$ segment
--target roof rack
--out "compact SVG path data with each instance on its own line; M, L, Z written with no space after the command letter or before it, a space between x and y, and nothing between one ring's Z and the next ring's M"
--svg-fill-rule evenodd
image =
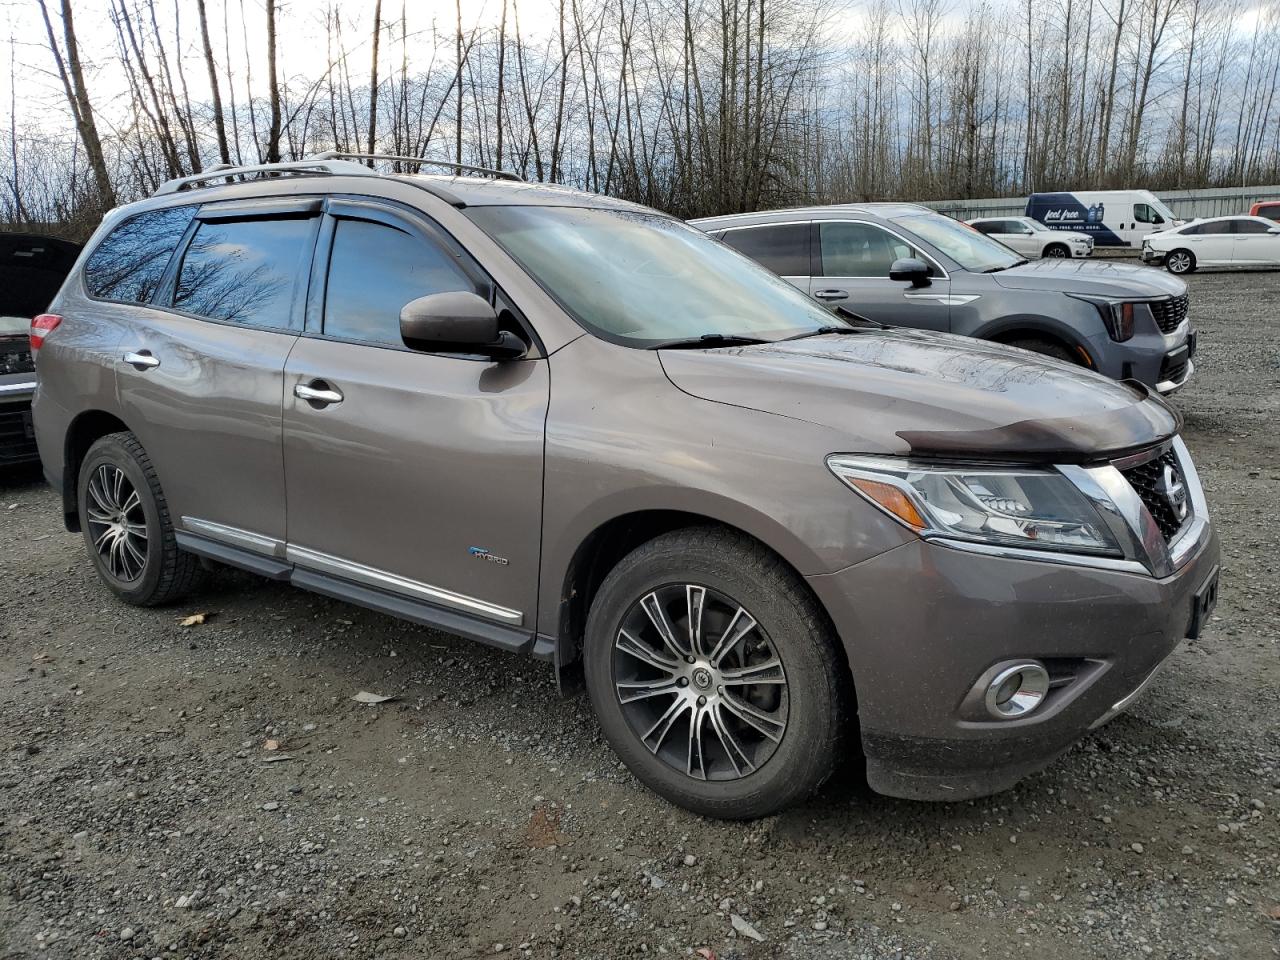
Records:
M334 150L317 154L307 159L324 161L335 160L347 161L366 160L380 160L440 167L465 172L483 174L497 178L525 183L524 178L513 172L449 161L387 154L365 153L348 153Z
M211 181L224 180L228 183L247 180L251 178L281 174L377 175L363 165L338 159L315 158L300 161L239 166L227 164L218 164L199 173L169 180L159 186L152 196L165 195L191 189Z

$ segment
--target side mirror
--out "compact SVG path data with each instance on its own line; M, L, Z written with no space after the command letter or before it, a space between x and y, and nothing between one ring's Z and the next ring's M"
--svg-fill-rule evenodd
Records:
M923 260L908 257L895 260L890 267L889 278L893 281L907 282L914 288L929 286L931 282L929 276L929 267Z
M1273 235L1280 235L1280 225L1279 225L1268 228L1267 233Z
M407 303L400 311L400 329L403 342L412 348L428 352L459 352L487 354L499 359L516 359L527 354L527 345L512 333L499 330L498 316L492 305L482 297L470 292L446 292L421 297Z

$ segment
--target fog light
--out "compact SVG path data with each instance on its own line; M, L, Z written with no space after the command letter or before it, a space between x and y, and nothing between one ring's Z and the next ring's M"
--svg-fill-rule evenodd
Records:
M1011 719L1025 716L1038 708L1044 700L1050 685L1049 675L1043 664L1036 661L1026 661L1011 664L1000 670L989 683L985 695L985 705L989 714L998 719Z

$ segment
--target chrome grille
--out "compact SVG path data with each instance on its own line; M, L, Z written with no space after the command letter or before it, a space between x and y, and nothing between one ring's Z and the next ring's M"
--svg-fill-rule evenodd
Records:
M1186 318L1189 310L1189 294L1184 294L1179 296L1150 302L1149 306L1160 330L1166 334L1173 333Z
M1129 482L1156 523L1166 542L1170 541L1191 517L1189 493L1175 453L1170 449L1159 456L1132 467L1122 468L1121 472ZM1181 517L1167 496L1163 481L1165 466L1171 466L1182 484L1188 507L1185 517Z

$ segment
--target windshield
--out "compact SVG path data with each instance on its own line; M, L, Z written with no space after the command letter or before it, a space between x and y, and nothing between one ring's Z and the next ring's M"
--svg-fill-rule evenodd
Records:
M1022 258L1005 246L964 224L939 214L911 214L893 219L896 223L952 258L964 269L975 272L988 272L1007 268L1022 262Z
M721 336L775 340L841 324L833 315L785 281L698 230L664 216L624 210L528 206L470 207L464 212L510 254L522 267L584 327L605 339L641 347L678 339Z
M1028 227L1034 232L1041 233L1053 232L1042 223L1030 217L1021 218L1021 222Z

